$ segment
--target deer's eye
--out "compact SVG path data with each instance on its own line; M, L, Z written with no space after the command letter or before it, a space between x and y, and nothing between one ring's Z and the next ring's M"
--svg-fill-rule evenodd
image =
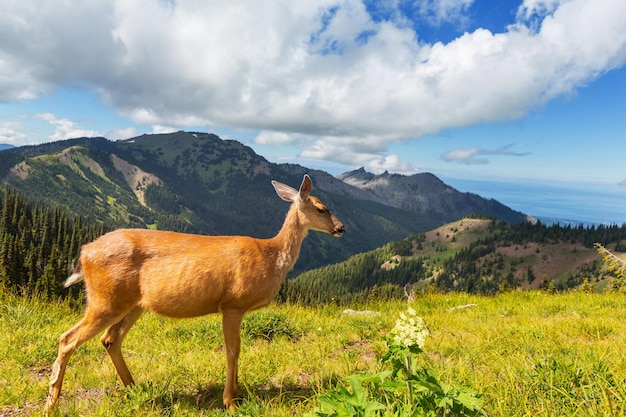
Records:
M321 214L325 214L327 213L327 209L321 208L317 208L318 213Z

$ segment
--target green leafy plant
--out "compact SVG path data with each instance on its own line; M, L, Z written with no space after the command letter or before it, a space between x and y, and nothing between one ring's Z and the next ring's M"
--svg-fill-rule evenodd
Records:
M385 405L374 399L370 399L367 392L363 386L364 379L356 375L345 378L350 385L351 391L341 385L334 391L322 395L318 398L320 406L316 412L315 416L332 417L370 417L380 415L378 412L386 409Z
M381 359L382 363L389 368L379 373L353 375L345 379L350 384L350 390L342 386L333 391L322 395L318 398L319 406L314 412L316 417L423 416L479 416L484 414L481 408L483 401L482 396L469 389L452 387L438 380L434 374L426 368L416 368L413 363L413 356L421 353L426 340L430 332L424 320L416 315L415 309L409 308L406 314L402 312L391 333L391 337L386 340L388 349Z

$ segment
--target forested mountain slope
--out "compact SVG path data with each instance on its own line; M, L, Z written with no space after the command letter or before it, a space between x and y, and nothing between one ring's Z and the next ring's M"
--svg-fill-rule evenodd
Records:
M321 198L346 225L347 233L341 240L311 232L305 241L296 272L343 260L350 256L432 228L458 218L459 213L475 212L478 206L470 204L478 196L454 201L455 210L436 204L416 210L386 203L384 199L373 199L370 191L349 184L326 173L296 165L271 163L248 147L234 140L223 140L215 135L203 133L179 132L168 134L143 135L132 139L114 142L103 138L83 138L10 149L0 152L0 175L3 181L26 197L38 199L51 207L61 207L89 222L103 222L108 228L127 227L146 227L205 234L251 235L257 237L272 237L280 228L289 205L277 198L270 182L273 178L297 188L306 172L313 178L314 194ZM523 221L524 215L505 208L500 218L509 221Z
M408 291L463 291L471 293L491 294L514 289L551 288L555 291L578 287L586 278L592 286L603 287L611 284L611 276L603 267L600 254L594 249L593 244L599 242L620 252L626 252L626 226L575 227L524 223L509 225L500 221L472 218L465 218L425 233L387 244L380 248L356 255L343 262L308 271L287 282L281 293L282 300L304 303L366 301L366 300L405 297L405 285Z
M378 249L354 255L345 261L306 272L284 283L279 299L306 303L363 301L403 297L407 283L416 291L462 291L488 294L520 288L550 288L560 290L578 286L586 279L594 286L602 287L615 284L610 275L602 266L601 257L592 246L596 241L616 252L626 252L626 226L576 227L523 223L509 225L501 221L472 218L465 218L424 233L386 244ZM40 202L32 201L6 187L0 195L0 287L25 295L38 293L50 298L68 294L61 285L72 269L81 245L108 231L103 222L87 222L61 208L52 208Z

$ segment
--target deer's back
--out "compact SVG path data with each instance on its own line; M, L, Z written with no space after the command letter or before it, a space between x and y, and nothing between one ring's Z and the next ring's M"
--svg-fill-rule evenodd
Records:
M225 308L237 308L238 299L246 298L249 304L250 296L259 297L259 302L264 302L264 287L268 272L268 250L262 240L239 236L207 236L138 229L121 229L107 234L81 248L81 260L89 299L95 302L118 302L124 305L138 305L145 309L171 317L189 317L213 313Z

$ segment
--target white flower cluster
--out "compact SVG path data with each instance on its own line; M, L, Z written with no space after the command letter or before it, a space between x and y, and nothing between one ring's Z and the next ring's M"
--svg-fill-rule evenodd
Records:
M407 347L416 346L422 349L425 343L425 339L430 333L430 332L423 318L416 315L416 311L412 308L408 307L408 314L400 313L400 317L396 322L395 326L392 330L393 340L397 343Z

